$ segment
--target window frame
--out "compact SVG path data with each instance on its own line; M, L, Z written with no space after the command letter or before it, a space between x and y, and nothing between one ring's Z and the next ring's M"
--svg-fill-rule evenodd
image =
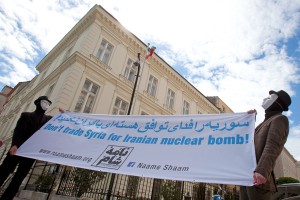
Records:
M147 89L147 93L152 96L155 97L156 95L158 84L158 80L155 76L151 75L150 75L148 80Z
M166 104L169 109L174 109L175 101L175 91L174 91L170 88L168 88L167 96L166 100ZM170 93L171 91L171 95ZM173 97L172 95L173 93Z
M112 115L127 115L127 114L129 107L129 103L125 100L120 97L117 96L115 99L112 110ZM117 101L117 100L121 103L118 105L116 105ZM124 103L125 105L125 109L122 109L123 105ZM120 114L120 112L123 112L123 114ZM116 113L115 111L116 109Z
M184 115L188 115L190 110L190 103L188 101L184 100L183 103L183 113Z
M103 38L101 42L96 55L97 59L101 60L103 63L108 65L109 62L113 52L114 48L114 46L107 40ZM112 49L107 49L110 48Z
M84 83L81 90L74 108L74 112L91 113L93 109L98 95L101 88L101 86L88 79L85 79ZM89 82L89 86L85 85ZM95 86L97 90L95 92ZM93 101L91 103L91 97ZM87 88L85 87L87 86Z
M125 70L124 73L124 77L128 80L132 82L135 82L137 74L138 68L138 66L134 64L136 62L132 60L133 59L128 58L126 64Z

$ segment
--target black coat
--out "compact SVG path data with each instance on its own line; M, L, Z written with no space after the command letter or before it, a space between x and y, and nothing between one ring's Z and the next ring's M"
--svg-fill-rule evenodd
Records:
M36 112L23 112L20 117L14 130L14 131L12 139L12 146L16 145L18 148L29 138L46 123L53 117L51 116L45 115L44 113L40 113L35 111Z

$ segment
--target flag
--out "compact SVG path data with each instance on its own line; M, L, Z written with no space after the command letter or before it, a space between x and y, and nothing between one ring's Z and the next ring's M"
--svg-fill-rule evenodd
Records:
M153 46L150 48L148 43L148 46L145 59L146 59L150 58L153 54L156 48L156 47Z

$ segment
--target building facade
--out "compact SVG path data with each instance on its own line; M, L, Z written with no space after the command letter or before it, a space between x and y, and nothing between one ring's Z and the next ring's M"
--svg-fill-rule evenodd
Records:
M127 30L112 16L99 5L95 5L62 39L43 59L36 68L40 73L30 81L26 82L17 90L13 90L3 107L0 117L0 138L6 144L0 150L1 156L10 146L13 129L21 113L25 111L33 111L35 107L33 101L41 95L47 95L53 103L46 114L53 115L58 114L58 107L74 112L121 115L126 115L129 109L138 67L135 63L139 52L141 56L141 69L130 114L135 115L170 115L193 114L211 114L233 112L219 97L206 97L185 79L160 57L155 54L149 59L145 60L147 46L133 34ZM107 174L100 180L103 184L100 198L109 197L131 197L143 199L160 199L162 180L114 174ZM181 192L181 196L189 196L196 200L199 190L204 188L207 197L211 197L214 192L214 186L209 185L184 182L176 182L174 187ZM70 168L63 168L65 174L70 172Z
M7 102L8 100L8 96L9 98L11 91L14 89L8 86L5 86L0 93L0 114L4 106Z
M300 162L295 159L288 151L285 147L282 152L278 158L274 169L274 173L276 178L283 177L291 177L300 180Z
M221 99L217 96L208 96L208 98L207 96L208 100L214 104L219 109L220 113L233 113L233 111L229 106L228 107L226 103L221 100L223 99Z

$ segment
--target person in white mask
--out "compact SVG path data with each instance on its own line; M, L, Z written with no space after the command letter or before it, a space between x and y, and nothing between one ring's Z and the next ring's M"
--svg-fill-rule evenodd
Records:
M285 143L287 139L289 131L289 122L287 117L283 115L283 111L288 111L289 107L291 103L291 99L288 93L283 90L276 92L271 90L268 97L263 100L262 106L265 110L265 117L264 121L255 128L254 142L257 162L257 165L253 173L253 186L240 186L240 200L271 200L273 194L277 191L276 184L276 180L273 171L276 161L278 157L282 151ZM256 113L256 110L251 110L247 113Z
M49 101L45 100L41 100L40 102L41 108L45 111L50 107L51 103Z
M35 160L33 159L17 156L15 155L18 148L30 137L38 130L47 122L53 117L45 114L45 111L48 109L52 102L48 98L47 96L41 96L34 101L36 108L34 112L23 112L20 117L17 123L13 134L11 147L8 152L0 167L0 186L2 185L10 173L14 172L15 168L18 167L9 185L1 196L0 200L12 200L17 192L23 180L26 176L30 170ZM64 112L61 108L59 112Z

